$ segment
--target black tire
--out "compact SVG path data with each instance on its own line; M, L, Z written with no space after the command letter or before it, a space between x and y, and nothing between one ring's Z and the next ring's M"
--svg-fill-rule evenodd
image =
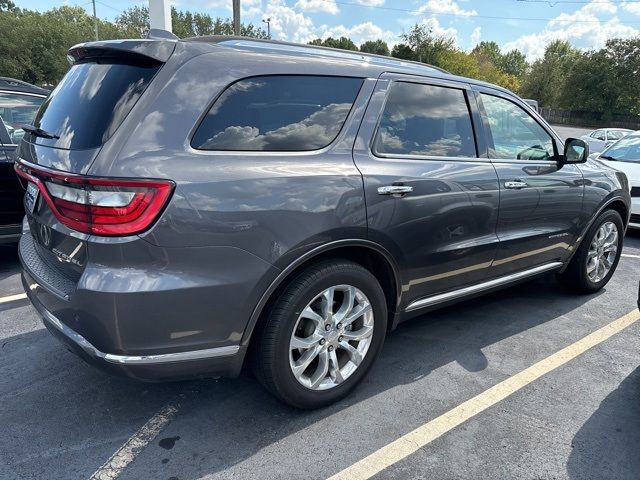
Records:
M603 288L609 281L615 271L619 261L622 250L624 231L624 227L622 219L620 215L617 211L611 209L607 209L598 216L584 237L577 251L570 262L565 271L558 275L559 281L566 287L579 293L593 293ZM617 250L615 259L608 273L600 280L595 282L590 279L587 270L587 258L590 246L599 228L607 222L613 222L616 226L618 230Z
M315 409L331 404L347 396L367 374L378 355L384 342L387 324L387 310L384 292L376 279L368 270L357 264L344 260L337 259L316 264L300 272L291 279L275 301L258 333L257 343L253 360L253 369L260 382L273 394L287 404L303 409ZM372 340L362 361L352 374L341 383L327 390L314 390L303 385L295 378L290 365L289 348L291 337L301 311L317 296L326 289L338 285L351 285L365 294L371 305L374 318Z

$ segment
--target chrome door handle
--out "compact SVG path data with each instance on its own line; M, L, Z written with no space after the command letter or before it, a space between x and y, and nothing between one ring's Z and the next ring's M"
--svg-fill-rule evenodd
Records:
M413 192L413 186L395 185L386 186L378 187L377 191L379 195L386 195L405 194Z
M508 181L504 183L505 188L510 189L520 189L528 187L528 185L526 182L519 180L511 180L513 181Z

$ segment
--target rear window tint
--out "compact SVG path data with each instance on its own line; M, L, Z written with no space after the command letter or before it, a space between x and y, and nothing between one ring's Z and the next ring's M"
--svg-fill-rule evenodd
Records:
M122 63L106 60L102 61L74 64L43 105L35 119L35 126L61 137L55 141L37 138L36 142L50 144L58 148L73 149L84 149L98 147L108 140L131 110L159 68L158 64L146 65Z
M230 86L215 102L196 131L191 143L195 149L234 151L306 151L319 149L328 145L335 139L342 127L364 80L355 78L318 76L265 76L251 78L239 81Z

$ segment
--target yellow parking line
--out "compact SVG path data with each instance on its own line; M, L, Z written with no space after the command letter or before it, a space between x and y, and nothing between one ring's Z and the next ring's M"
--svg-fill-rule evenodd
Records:
M368 479L405 458L466 421L513 394L548 373L561 366L638 321L640 317L639 310L635 310L614 321L555 353L496 385L392 442L352 465L332 476L329 480L349 480Z
M0 304L11 302L19 300L26 298L26 294L24 293L20 293L22 294L17 294L4 297L0 297Z

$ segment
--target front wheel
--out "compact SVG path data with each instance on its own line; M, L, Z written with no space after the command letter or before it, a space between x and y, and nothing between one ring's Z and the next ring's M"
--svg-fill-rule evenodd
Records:
M386 332L387 312L384 293L375 277L359 264L338 260L320 263L303 271L290 281L273 306L261 331L254 368L261 383L284 402L300 408L318 408L332 403L346 396L364 378L381 349Z
M595 221L585 236L581 244L566 270L558 276L561 283L574 290L584 293L593 293L604 287L609 281L616 269L622 250L624 231L624 226L619 213L614 210L605 210Z

